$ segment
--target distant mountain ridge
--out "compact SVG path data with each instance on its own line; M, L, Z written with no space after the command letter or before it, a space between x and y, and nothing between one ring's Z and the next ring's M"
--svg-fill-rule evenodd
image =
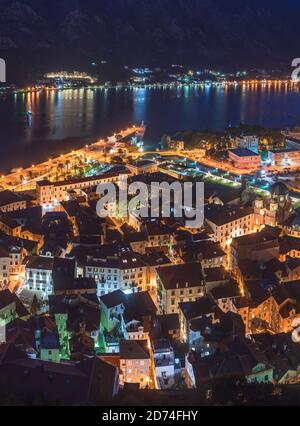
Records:
M25 64L27 60L34 67L42 69L57 66L82 64L93 59L108 59L120 64L167 63L173 62L231 67L243 66L252 67L265 66L278 67L287 66L294 57L300 57L300 27L298 23L300 15L300 6L298 0L286 0L282 2L274 0L101 0L28 0L22 1L0 0L0 55L6 55L12 63Z

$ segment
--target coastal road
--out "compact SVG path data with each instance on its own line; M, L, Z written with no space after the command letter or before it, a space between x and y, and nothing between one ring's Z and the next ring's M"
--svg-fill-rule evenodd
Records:
M34 189L37 181L45 179L51 180L56 177L58 171L58 167L67 169L71 166L70 172L73 171L73 167L78 161L78 157L85 161L89 159L103 159L103 156L97 153L97 148L105 145L109 141L101 140L84 147L59 156L36 165L33 164L27 168L17 167L10 173L6 175L2 175L0 179L0 187L4 190L8 189L14 191L25 191ZM116 133L112 137L118 136L120 140L124 139L132 135L142 133L146 130L144 126L133 126Z

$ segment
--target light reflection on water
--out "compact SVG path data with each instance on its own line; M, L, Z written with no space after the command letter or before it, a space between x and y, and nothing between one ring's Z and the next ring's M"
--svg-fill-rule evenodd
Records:
M134 123L138 123L144 120L147 125L146 144L153 146L157 145L161 135L165 133L173 134L178 130L185 130L206 128L221 129L229 124L236 125L241 122L282 128L300 125L300 94L298 89L291 90L288 86L263 85L243 85L235 87L191 87L156 89L141 88L131 89L112 89L51 91L43 93L21 94L0 98L0 171L4 170L28 161L33 162L64 151L72 147L82 146L89 140L95 140ZM28 120L24 114L30 110L33 116Z

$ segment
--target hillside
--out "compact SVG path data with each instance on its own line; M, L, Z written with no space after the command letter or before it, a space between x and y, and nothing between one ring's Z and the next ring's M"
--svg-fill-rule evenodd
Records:
M11 72L18 73L17 69L21 63L23 69L29 70L38 68L42 70L62 66L77 66L89 63L94 60L106 59L117 64L166 64L175 62L230 67L252 67L263 66L279 68L290 64L293 57L300 56L299 40L300 30L298 23L300 8L298 0L287 0L283 3L272 0L190 0L28 0L22 1L0 0L0 54L10 61Z

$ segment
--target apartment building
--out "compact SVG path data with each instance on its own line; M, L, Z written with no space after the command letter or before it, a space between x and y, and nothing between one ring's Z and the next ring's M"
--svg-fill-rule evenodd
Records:
M256 153L258 153L259 147L259 139L256 135L245 133L236 137L236 146L237 148L246 149L250 150Z
M233 239L245 235L252 233L254 228L254 218L253 209L251 208L228 207L223 206L210 205L206 207L205 214L205 220L212 230L213 240L220 243L223 249L230 245Z
M148 265L143 260L141 256L138 253L128 252L120 252L118 256L109 256L98 259L89 255L84 266L84 275L95 280L97 284L97 293L99 297L117 290L121 290L127 292L142 291L146 291L148 287Z
M150 351L147 340L140 340L136 341L130 340L120 340L120 384L122 387L126 383L132 383L139 384L140 388L144 389L149 387L153 387L153 377Z
M0 289L6 289L9 284L10 280L10 258L9 253L5 248L1 247L0 248Z
M24 273L23 289L25 289L36 292L41 292L44 298L53 293L53 284L52 275L54 259L52 258L35 256L31 256L25 258L23 262L23 275Z
M273 150L269 151L269 160L272 166L291 167L297 167L299 166L300 158L300 150L298 149L283 149L281 150Z
M158 286L157 290L158 294L158 299L160 310L162 314L170 314L179 313L179 304L185 302L192 302L205 293L205 276L201 264L197 263L186 263L188 264L183 264L167 266L157 269L157 280Z
M257 169L259 168L261 164L261 160L260 155L255 152L248 149L242 148L238 148L240 149L235 149L229 150L229 160L234 166L235 167L239 169Z
M0 230L6 234L12 236L16 237L20 237L22 229L22 227L18 222L13 219L9 218L8 216L2 215L0 217Z
M16 193L9 190L5 190L1 192L0 193L0 211L6 213L4 212L9 212L17 210L25 209L27 206L27 199L21 196Z
M36 192L37 202L41 205L45 205L45 206L58 203L69 200L69 195L70 191L76 191L79 196L80 191L99 184L104 183L112 183L119 184L120 178L120 174L115 172L113 173L108 173L98 176L89 177L85 178L54 182L50 182L49 180L44 180L37 183ZM128 171L122 171L122 175L128 174Z

